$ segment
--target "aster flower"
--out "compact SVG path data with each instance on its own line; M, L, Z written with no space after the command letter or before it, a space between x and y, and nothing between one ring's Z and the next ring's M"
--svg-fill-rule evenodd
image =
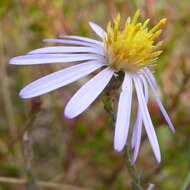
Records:
M137 10L132 20L129 16L122 28L121 19L119 15L111 22L108 23L106 31L96 24L90 21L90 25L94 32L100 37L101 41L99 41L85 37L61 35L59 39L46 39L45 42L57 43L57 46L50 46L34 50L23 56L19 56L11 59L9 64L20 65L30 65L56 63L64 63L62 64L76 63L76 65L67 68L53 73L43 77L31 83L21 90L20 96L25 99L36 97L74 82L85 76L99 69L99 73L94 76L79 89L70 100L66 106L64 114L68 118L73 118L79 115L90 106L105 88L113 77L117 80L116 74L119 72L124 72L124 78L122 83L118 106L115 128L114 143L115 150L120 151L123 149L127 142L130 123L132 104L133 91L135 91L137 98L137 112L131 140L132 152L133 150L132 163L136 161L139 152L142 130L143 124L154 154L158 162L162 161L157 138L147 106L150 88L156 101L171 130L175 131L170 119L161 102L157 92L158 89L155 78L151 72L152 66L156 61L162 52L160 49L162 42L155 41L162 31L161 26L165 24L166 19L162 19L151 29L148 28L149 18L142 23L138 21L141 12Z

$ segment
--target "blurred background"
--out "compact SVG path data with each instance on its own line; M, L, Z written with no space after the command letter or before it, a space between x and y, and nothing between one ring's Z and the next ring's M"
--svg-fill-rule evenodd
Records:
M139 156L136 165L137 172L140 176L143 189L172 190L190 190L190 69L190 0L184 0L98 0L51 0L0 0L0 117L0 190L51 189L78 190L129 190L133 188L126 166L124 153L116 153L113 149L113 139L114 129L104 108L103 100L104 94L85 112L75 119L71 120L66 120L63 115L64 106L72 95L86 80L85 78L73 84L37 98L30 100L21 100L18 94L22 87L35 79L63 67L59 64L32 66L18 66L8 65L8 60L12 57L24 54L32 49L42 47L44 38L55 38L60 34L72 34L97 38L89 27L88 21L94 21L105 28L109 20L119 12L123 20L132 15L137 8L141 9L143 17L151 17L151 26L165 16L168 20L167 24L161 37L164 41L163 53L158 61L154 72L160 87L160 95L176 129L174 136L170 131L152 98L149 102L149 107L162 152L162 162L158 165L155 160L146 136L143 140Z

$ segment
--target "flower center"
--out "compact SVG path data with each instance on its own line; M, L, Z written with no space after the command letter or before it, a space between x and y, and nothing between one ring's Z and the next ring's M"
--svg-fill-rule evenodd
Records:
M108 23L107 28L107 35L104 40L104 44L106 56L106 63L110 65L114 69L117 71L122 71L135 72L144 67L152 64L156 61L158 57L162 52L160 48L162 44L162 41L156 43L155 41L157 37L161 34L162 30L159 28L166 23L166 18L160 20L157 25L150 29L147 26L149 22L148 18L144 23L138 22L140 14L139 9L135 14L132 20L129 16L126 21L123 29L121 29L121 19L119 14L113 21Z

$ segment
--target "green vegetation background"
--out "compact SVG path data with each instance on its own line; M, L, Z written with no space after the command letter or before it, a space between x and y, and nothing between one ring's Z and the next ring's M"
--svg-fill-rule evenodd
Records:
M46 74L63 67L58 64L39 66L19 66L8 65L8 61L11 57L24 54L28 51L43 46L42 39L47 38L55 38L60 34L72 34L97 38L89 27L88 21L94 21L105 28L108 21L119 12L123 20L134 13L138 7L142 10L143 16L151 18L152 25L165 16L169 20L162 36L164 40L164 51L155 68L155 75L158 81L163 102L176 128L176 134L172 135L152 98L149 103L149 108L152 116L162 153L162 162L158 165L155 161L145 134L144 136L139 157L136 164L137 171L141 178L143 189L170 190L188 190L190 181L190 49L190 4L189 0L100 0L0 0L0 7L0 125L0 190L34 190L38 189L91 190L128 190L133 189L126 167L124 153L116 153L113 149L113 137L114 129L110 124L108 117L100 97L85 113L73 120L66 120L63 115L64 106L75 91L84 83L85 79L46 95L27 101L20 99L18 94L21 88L29 82ZM39 181L44 181L45 185L38 186ZM26 186L21 179L27 179ZM50 187L46 182L55 185ZM59 184L69 184L67 187ZM17 181L10 181L13 177Z

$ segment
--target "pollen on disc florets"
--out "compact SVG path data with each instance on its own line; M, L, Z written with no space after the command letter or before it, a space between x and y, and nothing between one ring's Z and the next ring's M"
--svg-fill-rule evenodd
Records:
M104 41L105 50L106 56L106 63L110 65L114 70L118 71L122 71L135 72L144 67L150 65L155 62L158 57L162 52L160 48L162 44L162 41L156 43L155 41L157 37L161 34L162 30L159 28L166 23L166 18L160 20L157 25L150 29L147 26L149 22L149 18L142 23L138 21L140 14L139 9L135 14L133 18L128 17L122 30L121 27L121 19L119 14L113 21L108 23L107 28L107 35Z

